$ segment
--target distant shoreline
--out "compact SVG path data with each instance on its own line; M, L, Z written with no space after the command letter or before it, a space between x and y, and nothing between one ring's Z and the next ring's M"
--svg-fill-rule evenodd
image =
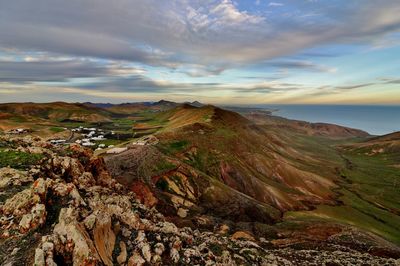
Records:
M348 127L360 129L366 131L372 135L383 135L395 132L400 131L400 106L390 105L257 105L258 108L264 108L270 111L272 115L278 116L290 119L300 120L315 123L326 123L335 124Z

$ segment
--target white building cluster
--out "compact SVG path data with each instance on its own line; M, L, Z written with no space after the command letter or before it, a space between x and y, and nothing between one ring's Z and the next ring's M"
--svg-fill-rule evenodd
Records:
M80 126L81 127L72 129L72 132L79 132L83 138L81 139L76 140L75 142L83 146L88 147L96 146L96 141L101 141L106 139L105 137L105 133L102 129L94 128L88 128ZM104 144L100 144L99 143L98 148L104 148L105 146ZM113 134L113 132L110 133Z
M99 141L106 140L105 134L109 134L113 135L116 134L112 131L107 133L104 130L93 127L92 128L88 128L80 126L81 127L70 129L74 133L78 133L78 138L74 142L83 146L88 147L92 147L97 146L99 150L100 149L106 148L106 144L98 144L95 142ZM54 139L49 141L53 144L55 145L66 144L68 140L58 139ZM112 145L108 146L111 147Z
M5 133L9 134L21 134L28 133L29 130L28 129L20 128L16 128L18 129L13 129L8 131L8 132Z

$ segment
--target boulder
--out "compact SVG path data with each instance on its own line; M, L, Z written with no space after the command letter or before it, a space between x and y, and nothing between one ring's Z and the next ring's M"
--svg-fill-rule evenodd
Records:
M141 247L142 254L145 259L147 262L151 262L151 259L152 257L150 245L146 242L142 244L142 249Z
M161 223L160 224L160 231L166 234L178 234L179 231L176 225L172 223L168 222L163 222Z
M63 208L60 212L58 224L55 227L53 232L57 236L59 244L55 248L58 253L62 256L65 256L72 251L73 265L95 265L100 263L100 258L94 245L89 235L85 230L83 226L76 221L76 215L74 209L70 208Z
M186 218L187 216L187 211L188 213L187 209L182 208L178 208L177 213L178 216L182 218Z
M158 243L154 246L154 250L156 254L161 256L165 250L165 248L163 244L162 243Z
M80 156L88 158L92 157L93 153L93 151L91 149L85 148L80 145L74 143L69 146L69 148L76 156Z
M84 170L83 166L81 164L78 159L69 157L53 157L52 164L53 169L55 169L59 170L62 175L67 175L71 177L74 179L78 178L83 174Z
M224 224L222 224L219 228L218 233L221 234L225 235L226 234L229 232L230 228L228 225Z
M97 250L104 264L108 266L113 266L112 255L112 251L113 253L116 237L114 232L112 229L112 223L111 216L107 212L102 212L97 215L95 227L93 231L94 238L94 242Z
M170 256L171 260L175 263L178 263L180 258L179 251L175 248L171 248L170 252Z
M144 265L146 261L143 258L136 250L133 255L129 258L128 262L128 266L140 266Z
M38 247L35 251L34 266L46 266L45 261L45 255L43 250L39 248Z
M24 215L20 221L19 226L20 231L23 233L33 230L37 228L45 222L46 218L46 209L44 204L37 204L32 208L31 213L27 214Z
M255 239L250 233L242 231L238 231L234 233L231 237L231 239L235 240L240 239L252 241L255 241Z
M33 178L24 171L20 171L9 167L3 167L5 168L0 168L0 189L5 188L11 186L19 186L33 181Z
M37 195L44 201L46 196L47 188L46 182L43 178L39 178L33 183L32 188L32 192Z
M28 188L16 194L11 198L6 201L2 208L3 213L7 215L12 214L16 216L20 216L20 215L28 212L31 206L35 205L36 203L40 202L40 199L38 195L33 194L30 188Z
M52 185L52 189L55 195L63 197L67 196L74 187L73 184L67 184L59 182Z
M126 262L127 258L127 251L125 242L121 241L120 240L119 246L121 251L120 252L120 253L117 258L117 262L121 265L122 265Z
M146 207L151 208L157 204L158 202L157 198L156 198L147 185L140 181L135 181L131 186L131 190L135 193L136 197L140 200L140 202L146 206Z
M39 226L44 224L46 219L46 206L43 204L37 204L32 208L31 212L32 216L32 225L31 223L32 228L36 228Z
M92 174L93 173L88 172L84 172L83 174L78 177L79 178L74 179L74 183L78 188L83 189L84 189L91 186L95 184L95 180Z
M94 226L96 222L96 215L92 213L93 214L91 214L85 218L84 223L85 227L89 230L93 230Z
M74 206L77 207L82 206L86 206L86 204L82 197L81 197L79 192L76 187L72 184L73 187L69 194L69 195L71 198Z
M31 225L32 217L32 216L30 213L28 214L23 215L22 219L21 219L19 224L20 230L21 232L25 232L29 230Z

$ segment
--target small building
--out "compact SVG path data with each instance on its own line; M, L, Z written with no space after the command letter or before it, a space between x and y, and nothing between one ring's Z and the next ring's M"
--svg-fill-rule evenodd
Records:
M116 147L118 148L113 148L107 151L106 153L109 154L118 154L123 152L127 150L127 147L122 147L120 148Z
M87 147L95 146L96 144L92 142L82 142L82 144L80 145Z
M53 140L50 140L50 143L54 145L57 145L66 143L66 140L62 139L57 139Z
M93 137L92 136L91 140L98 141L104 140L105 139L103 135L99 135L101 136Z
M9 134L23 134L28 132L28 130L23 128L16 128L18 129L13 129L7 132Z

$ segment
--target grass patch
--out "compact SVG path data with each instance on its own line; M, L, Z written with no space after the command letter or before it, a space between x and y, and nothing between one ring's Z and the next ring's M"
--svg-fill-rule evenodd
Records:
M169 149L175 152L179 152L182 151L188 146L189 142L185 140L181 140L183 141L178 141L170 143L169 145Z
M55 133L57 133L65 131L64 128L60 127L50 127L49 130Z
M107 146L113 145L115 146L124 142L126 142L125 140L109 139L104 139L106 140L96 141L97 144L103 144Z
M208 174L213 175L214 173L213 169L220 164L219 163L219 162L215 156L209 152L204 150L198 150L195 154L191 155L188 160L185 160L186 163L199 170L203 172Z
M164 154L171 155L184 151L188 146L189 144L189 142L185 140L179 140L181 141L176 141L168 143L159 143L157 146Z
M9 119L9 120L15 122L20 123L27 122L27 119L21 116L14 116L10 118Z
M232 130L228 128L224 128L218 127L215 132L215 135L219 137L223 137L225 139L231 139L237 137L237 133Z
M41 154L34 154L16 151L4 151L4 150L0 152L0 168L9 166L16 169L21 169L23 170L28 168L32 165L34 165L38 163L44 156Z
M165 172L176 168L176 165L164 159L161 159L157 162L156 167L156 171L159 173Z

